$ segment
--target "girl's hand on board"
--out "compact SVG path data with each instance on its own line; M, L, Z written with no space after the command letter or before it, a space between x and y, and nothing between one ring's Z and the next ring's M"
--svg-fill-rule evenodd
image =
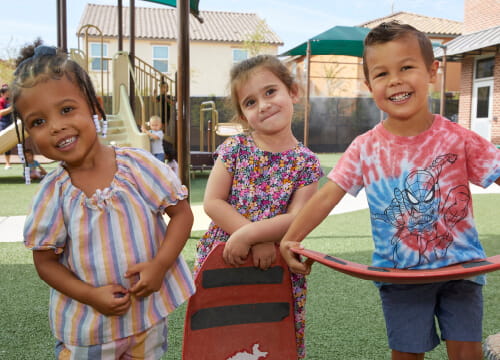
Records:
M280 251L283 258L288 265L291 271L298 274L309 275L311 271L311 267L314 262L315 261L308 258L303 262L301 261L300 256L291 251L291 248L303 248L300 242L282 240L280 244Z
M127 289L120 285L114 284L115 285L110 285L94 288L89 294L90 299L88 303L89 305L102 314L108 316L120 316L125 314L128 310L131 304L131 299L130 294Z
M264 243L259 243L252 246L251 250L253 259L253 263L255 267L259 267L260 269L265 270L269 269L276 260L276 247L275 243L271 242L266 242Z
M246 243L245 239L238 236L238 231L232 234L226 243L223 254L223 258L225 262L229 265L234 266L239 266L244 264L248 256L250 250L250 246Z

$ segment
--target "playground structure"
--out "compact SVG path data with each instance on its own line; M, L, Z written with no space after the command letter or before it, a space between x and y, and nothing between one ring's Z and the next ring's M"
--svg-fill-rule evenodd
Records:
M15 147L18 142L18 139L14 123L8 127L0 132L0 154L2 154ZM20 125L20 121L18 121L18 125Z
M219 123L219 115L214 101L206 101L201 103L200 107L199 130L199 151L191 151L190 166L191 175L194 176L196 170L197 171L209 170L213 167L214 161L214 153L216 149L216 136L225 137L238 134L244 131L243 127L240 123L225 122Z
M101 47L103 43L102 31L93 25L83 25L79 31L79 38L78 49L69 49L68 56L73 60L80 64L89 74L94 84L96 91L102 102L108 122L108 129L106 137L100 137L100 141L108 145L135 147L150 150L150 141L146 134L140 131L141 126L147 125L148 119L153 115L159 115L162 111L169 112L168 118L173 120L165 122L164 131L164 140L178 149L177 128L176 81L162 73L138 57L134 57L132 63L130 54L124 51L119 51L112 57L89 58L89 35L91 30L99 35ZM201 104L200 113L200 145L198 151L190 151L189 172L193 175L196 170L210 170L213 165L213 155L216 145L216 136L227 136L243 131L242 125L233 123L219 123L215 102L210 101ZM10 127L0 132L0 153L15 147L18 141L16 130L13 123ZM160 95L158 91L165 82L168 86L168 94L164 94L168 104L159 102ZM89 65L97 61L100 71L89 71ZM84 43L79 43L82 38Z

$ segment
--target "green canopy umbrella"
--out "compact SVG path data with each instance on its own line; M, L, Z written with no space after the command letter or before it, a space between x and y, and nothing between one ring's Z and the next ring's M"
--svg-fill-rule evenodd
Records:
M191 14L198 18L199 16L199 0L189 0ZM146 1L161 4L173 7L177 7L177 0L143 0Z
M313 37L307 41L281 54L280 56L286 56L307 55L307 48L309 43L310 47L311 55L347 55L361 57L363 52L363 41L370 29L361 27L339 26L335 26L328 30Z
M315 36L303 43L279 55L282 56L306 56L307 60L306 101L306 108L304 122L304 145L308 145L309 100L310 92L310 59L311 55L344 55L362 57L363 53L363 42L370 29L361 27L335 26L326 31Z

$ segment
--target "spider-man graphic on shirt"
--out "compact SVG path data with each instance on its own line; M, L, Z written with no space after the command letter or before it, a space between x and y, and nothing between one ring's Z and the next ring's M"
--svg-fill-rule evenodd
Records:
M439 180L443 167L448 166L456 161L457 155L450 153L436 157L429 166L423 169L413 171L407 175L402 189L394 188L394 197L389 205L382 214L374 214L373 218L390 224L397 229L391 240L393 251L393 257L394 267L397 267L402 257L398 250L403 246L417 252L418 262L412 266L427 264L445 256L448 248L453 242L451 231L453 227L467 216L471 196L467 186L460 185L450 189L447 194L441 194ZM439 221L440 217L444 221Z

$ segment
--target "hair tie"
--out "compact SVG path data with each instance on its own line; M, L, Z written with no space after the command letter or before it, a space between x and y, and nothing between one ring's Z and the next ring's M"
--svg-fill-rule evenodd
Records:
M23 163L25 162L25 158L23 148L23 144L19 143L17 145L17 149L19 160Z
M108 126L108 123L106 119L104 117L103 121L102 132L102 137L105 138L106 138Z
M29 166L25 166L24 169L25 184L27 185L31 184L31 177L30 170Z
M104 118L102 122L102 133L101 130L100 121L97 114L93 114L92 116L96 129L97 133L101 132L101 136L104 138L106 138L106 137L108 126L107 120Z
M17 75L18 71L26 64L36 58L43 56L55 56L57 53L57 48L52 46L40 45L34 49L34 53L32 56L25 59L21 62L19 64L16 69L13 75Z
M24 165L24 172L25 184L29 185L31 182L30 169L27 163L26 159L24 155L23 145L22 143L18 143L17 146L18 155L20 160Z
M95 124L96 130L99 133L101 130L100 123L98 117L98 115L97 114L93 114L92 116L94 124Z

